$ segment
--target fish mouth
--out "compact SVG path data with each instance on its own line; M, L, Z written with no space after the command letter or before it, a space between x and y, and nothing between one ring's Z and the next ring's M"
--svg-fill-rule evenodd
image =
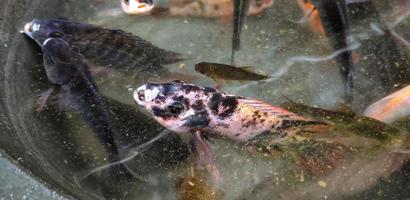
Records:
M33 23L31 22L27 23L24 25L24 28L22 32L23 33L30 37L31 38L33 38L32 31L33 33L33 27L32 29Z
M152 101L159 95L160 91L158 87L147 87L147 84L144 84L136 89L133 94L134 100L140 105L144 106L148 103Z
M135 8L135 13L138 14L142 14L150 12L154 7L154 5L153 4L145 3L139 3L139 6L138 4L136 10Z

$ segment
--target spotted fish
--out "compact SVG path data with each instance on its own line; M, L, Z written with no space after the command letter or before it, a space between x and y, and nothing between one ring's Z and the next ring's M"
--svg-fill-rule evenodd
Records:
M283 137L288 135L287 129L291 127L302 125L323 123L308 119L286 110L271 105L261 101L219 92L212 88L198 86L184 83L180 81L162 84L148 83L141 86L134 92L134 97L138 104L143 106L152 113L156 120L166 127L177 133L184 133L200 129L225 138L239 142L245 142L267 132Z
M208 87L204 87L185 83L181 81L173 81L175 82L161 84L151 83L144 84L134 91L134 98L136 102L150 112L158 122L167 128L177 133L183 133L194 132L194 144L197 151L199 162L207 168L213 176L215 181L219 182L222 180L212 152L203 137L206 135L223 138L240 143L245 143L265 137L273 137L275 142L279 142L297 133L297 127L301 127L310 125L323 124L324 122L316 121L303 117L289 111L279 108L258 100L227 94Z

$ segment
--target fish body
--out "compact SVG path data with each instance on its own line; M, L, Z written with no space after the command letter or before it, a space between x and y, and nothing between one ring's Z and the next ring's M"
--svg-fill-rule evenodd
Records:
M382 154L386 152L406 152L409 148L408 141L410 141L408 135L398 129L389 126L379 121L349 113L334 112L293 103L287 106L286 110L258 100L223 93L210 88L176 81L164 84L146 83L134 91L134 100L152 114L159 123L177 133L195 132L194 137L199 140L205 136L219 137L235 142L243 149L253 153L261 153L265 156L278 159L284 159L294 164L289 170L301 170L312 177L322 177L339 170L358 160L374 158L377 153ZM208 170L213 176L215 180L221 180L213 154L203 140L201 146L197 149L200 162L207 162Z
M246 13L249 8L249 0L234 0L233 23L232 47L231 58L231 64L234 64L235 58L235 52L239 50L241 45L240 36L243 24L245 19Z
M303 10L305 17L307 20L309 24L309 25L314 32L321 35L321 36L325 36L325 31L323 27L323 25L320 19L319 13L314 5L307 0L297 0L299 7Z
M114 68L128 70L136 72L144 71L145 72L153 72L163 70L162 66L180 61L184 59L180 54L164 50L155 46L151 43L139 37L127 32L121 30L104 28L89 24L74 22L63 19L34 19L33 21L25 25L24 33L36 41L41 45L47 38L61 38L78 49L82 55L96 64Z
M111 161L116 160L118 155L118 150L115 143L111 127L108 120L108 115L97 88L88 71L88 67L83 58L76 49L71 46L62 39L53 38L51 39L46 39L42 45L45 70L50 81L61 89L70 107L77 111L89 127L97 134L99 139L109 153Z
M348 38L350 34L350 23L348 19L347 9L347 5L345 0L309 0L316 8L319 13L321 23L322 22L325 34L334 50L337 51L343 49L345 50L335 57L335 61L338 63L341 74L344 81L345 93L345 100L347 103L351 103L353 98L352 96L353 84L353 73L354 68L352 56L352 52L349 48Z
M371 105L365 110L363 115L372 118L382 121L386 123L392 123L397 120L404 117L410 115L410 110L408 109L410 106L410 86L401 89L379 100Z
M211 134L229 139L238 142L245 142L263 134L271 134L276 135L280 138L288 136L289 132L287 129L295 126L313 124L319 123L297 115L293 113L260 101L223 93L211 88L193 85L178 81L164 84L147 83L141 86L134 92L134 99L147 110L152 113L154 117L159 123L177 133L186 133L195 130L203 130Z
M121 0L121 3L123 11L128 14L134 14L138 15L151 13L149 14L155 15L158 11L162 14L165 10L169 16L184 16L203 17L214 18L218 17L223 18L231 18L234 12L233 5L235 0L170 0L167 5L159 1L130 0L127 5L127 0ZM247 10L245 10L245 14L250 15L257 15L261 13L268 8L273 4L273 0L249 0L250 4Z
M209 63L203 62L195 65L195 70L200 73L209 77L216 81L219 80L227 80L250 81L255 81L264 80L270 78L270 76L255 73L251 71L252 67L237 67L230 65L214 63Z

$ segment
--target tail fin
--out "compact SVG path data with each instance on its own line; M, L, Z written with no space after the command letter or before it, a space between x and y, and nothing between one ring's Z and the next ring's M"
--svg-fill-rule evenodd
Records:
M160 64L162 65L166 65L171 64L182 61L188 59L187 57L179 53L168 51L163 50L165 51L161 53L160 60Z

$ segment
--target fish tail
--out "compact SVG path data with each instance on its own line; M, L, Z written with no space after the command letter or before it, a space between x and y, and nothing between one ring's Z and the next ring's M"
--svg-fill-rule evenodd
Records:
M161 54L161 59L160 61L161 65L166 65L171 64L182 61L188 59L187 57L179 53L167 51L165 51L165 54L164 52L162 56Z

